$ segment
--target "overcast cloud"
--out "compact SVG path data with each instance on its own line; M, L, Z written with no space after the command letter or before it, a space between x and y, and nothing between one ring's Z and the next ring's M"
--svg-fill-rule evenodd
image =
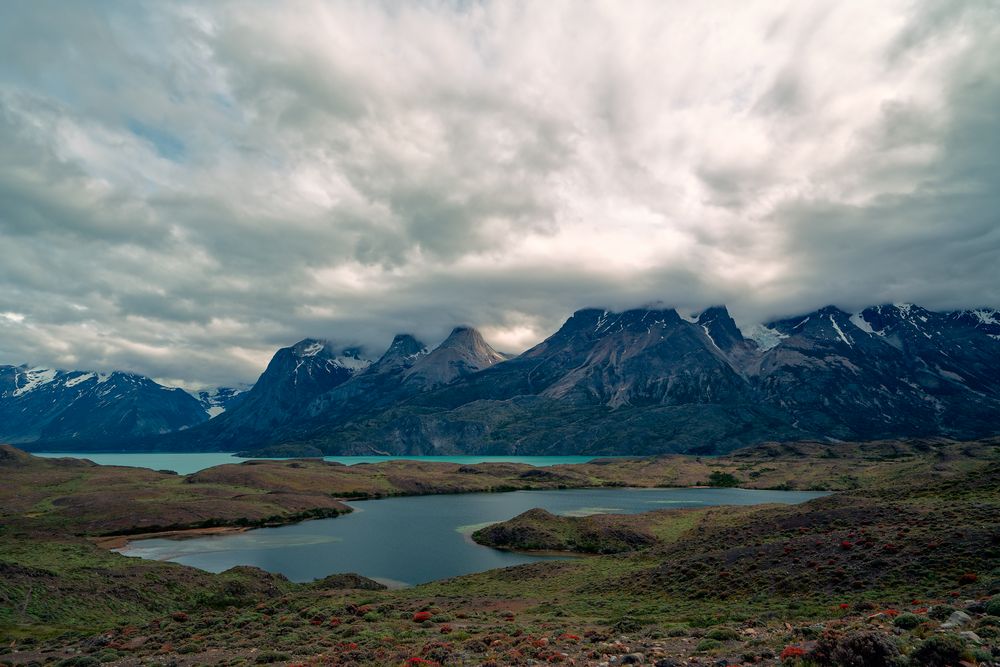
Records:
M515 2L56 2L26 0L0 3L0 362L91 369L126 368L190 387L253 381L276 348L310 336L366 346L377 355L396 332L409 331L434 344L456 323L476 325L498 349L518 352L553 331L575 309L589 305L619 308L657 302L692 310L723 301L744 324L833 304L847 309L896 300L943 309L1000 304L1000 5L993 1L677 2L631 0Z

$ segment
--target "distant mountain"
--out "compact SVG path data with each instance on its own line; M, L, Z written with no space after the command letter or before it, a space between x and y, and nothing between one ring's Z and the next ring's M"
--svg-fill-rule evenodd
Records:
M180 434L175 438L184 447L242 448L266 438L272 452L286 440L294 441L329 423L348 420L358 415L393 406L419 394L450 383L501 362L507 358L490 347L476 329L460 327L432 351L409 334L397 335L384 355L373 362L364 358L357 349L339 350L330 343L308 340L278 351L261 377L240 404L196 432Z
M406 382L432 360L433 352L393 379L376 384L364 372L341 387L313 400L304 412L258 443L298 444L329 453L546 453L645 454L676 451L712 453L772 440L815 438L864 440L919 435L974 437L1000 432L1000 336L994 332L1000 317L992 310L933 313L916 306L901 304L875 307L851 314L830 306L814 312L741 330L722 306L712 307L690 321L670 309L636 309L618 313L594 309L579 310L552 336L516 358L410 388Z
M248 442L257 442L268 434L277 433L302 414L310 401L334 389L371 366L372 361L364 357L360 349L338 347L328 340L305 339L292 346L279 349L253 387L243 394L224 412L215 417L198 430L162 439L147 440L138 443L142 448L220 451L241 447Z
M167 388L144 376L122 372L104 374L80 371L67 371L19 366L0 366L0 442L27 443L38 441L69 446L82 442L117 443L188 428L208 420L208 416L199 401L183 390Z
M832 306L795 317L739 328L724 306L711 307L695 317L682 317L669 307L618 312L587 308L574 313L555 334L513 359L494 350L474 328L458 327L433 351L409 334L399 334L381 357L370 361L360 350L311 339L278 351L254 387L245 393L222 392L202 397L204 409L226 409L206 423L157 423L146 420L126 445L134 449L192 451L243 451L258 454L573 454L651 454L673 452L715 453L769 441L813 439L871 440L915 436L978 437L1000 433L1000 313L989 309L936 313L910 304L894 304L849 313ZM119 433L103 420L73 428L54 416L65 401L37 401L29 419L20 419L17 442L75 435L81 448L101 446L103 428ZM73 385L84 374L47 377L46 372L22 370L15 381L10 370L0 373L0 408L10 415L14 392L33 393L44 384Z
M490 367L507 359L507 357L493 349L476 329L468 327L458 327L433 351L416 359L413 365L403 372L403 382L423 389L429 389L445 385L457 379Z
M209 418L213 418L236 406L246 397L246 392L250 389L247 387L240 388L224 387L219 387L211 390L205 390L198 392L196 396Z

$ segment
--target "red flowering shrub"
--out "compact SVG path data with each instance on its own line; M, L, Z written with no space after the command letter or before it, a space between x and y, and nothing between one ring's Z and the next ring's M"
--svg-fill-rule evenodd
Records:
M341 624L341 620L337 617L332 617L329 621L329 625L333 627L339 626Z
M845 540L840 543L840 548L843 550L849 550L853 549L854 545L852 542Z
M970 573L965 573L960 576L958 581L959 585L965 585L975 583L978 579L977 574L969 572Z
M179 610L178 612L174 612L171 616L174 621L179 622L184 622L188 620L188 614Z
M428 621L432 618L432 614L428 611L422 611L416 612L413 616L413 622L421 622Z
M786 646L781 652L779 657L782 662L796 658L799 658L804 656L806 652L803 648L796 646Z
M439 631L442 634L448 634L452 632L453 630L452 626L448 625L449 624L446 624L442 625Z
M838 607L842 610L846 610L850 608L850 605L847 603L841 603Z

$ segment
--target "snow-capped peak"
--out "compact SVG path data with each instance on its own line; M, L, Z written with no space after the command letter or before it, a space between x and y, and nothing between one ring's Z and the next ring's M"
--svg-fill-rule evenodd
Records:
M989 309L969 309L971 310L964 311L979 321L979 323L989 325L1000 324L1000 314L998 311Z
M321 342L313 341L305 346L299 353L299 357L313 357L323 350L324 346Z
M908 315L913 308L913 303L892 303L893 307L900 312L900 314L905 316Z

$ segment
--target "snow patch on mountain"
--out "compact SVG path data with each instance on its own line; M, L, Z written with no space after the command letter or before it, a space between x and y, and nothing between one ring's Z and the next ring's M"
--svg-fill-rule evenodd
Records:
M80 375L72 378L71 378L64 383L64 387L70 388L74 387L80 384L98 376L94 373L84 373Z
M21 396L35 390L40 387L50 383L56 378L58 372L54 369L37 368L33 368L25 371L23 375L18 377L18 386L13 393L14 396ZM20 383L23 377L23 384Z
M714 339L711 335L708 326L702 324L701 327L709 340L716 349L721 351L721 349Z
M332 363L338 366L354 371L359 371L365 369L373 363L369 360L361 358L357 356L344 351L343 355L331 360Z
M853 347L853 343L845 334L841 329L837 322L832 314L829 317L829 318L832 325L837 334L843 342L852 347Z
M881 336L885 334L875 331L869 323L865 319L862 312L856 312L850 316L849 321L859 329L869 334L879 335Z
M314 341L302 349L299 354L300 357L313 357L315 356L324 349L324 345L322 343Z
M789 338L789 336L762 324L756 324L748 327L741 332L745 338L752 340L756 343L761 351L767 351L779 345L783 339Z
M965 311L965 312L977 319L981 324L990 325L1000 324L1000 313L994 310L984 309L973 309Z

